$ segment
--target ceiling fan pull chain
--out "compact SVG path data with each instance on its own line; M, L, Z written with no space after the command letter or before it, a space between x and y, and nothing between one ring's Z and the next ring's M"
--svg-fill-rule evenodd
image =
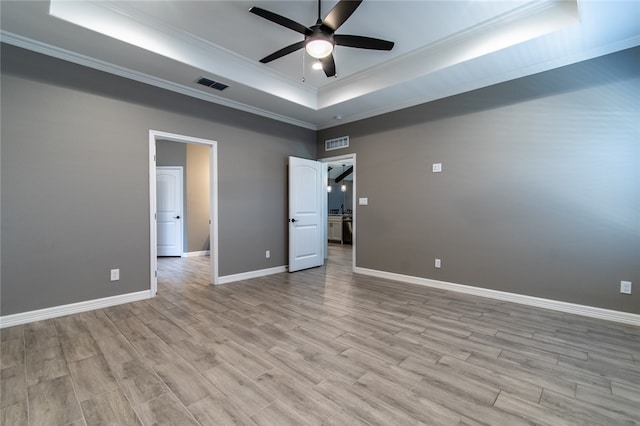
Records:
M302 82L304 83L306 81L305 76L305 52L302 53L303 58L302 63Z

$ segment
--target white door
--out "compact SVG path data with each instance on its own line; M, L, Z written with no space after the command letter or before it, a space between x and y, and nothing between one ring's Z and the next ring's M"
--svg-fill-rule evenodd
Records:
M156 168L156 187L157 194L156 198L157 202L156 210L157 216L157 256L182 256L183 226L183 168L178 166L174 167L160 166Z
M324 265L324 241L326 234L326 214L323 208L326 195L326 164L320 162L293 157L289 157L289 272Z

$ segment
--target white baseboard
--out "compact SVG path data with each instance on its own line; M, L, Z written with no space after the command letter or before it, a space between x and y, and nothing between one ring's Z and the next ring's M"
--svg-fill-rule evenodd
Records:
M188 252L184 252L181 257L185 258L190 257L199 257L210 256L210 250L206 250L202 251L198 251Z
M270 275L285 272L287 272L289 266L280 266L271 268L246 272L232 275L222 276L218 278L218 284L225 284L233 282L238 281Z
M565 302L506 292L406 275L359 267L355 267L353 272L361 274L402 282L484 297L574 314L617 322L636 326L640 326L640 315L636 314ZM137 292L80 302L59 306L4 316L0 316L0 329L13 326L107 307L152 298L151 290L146 290ZM286 265L277 267L247 272L219 277L218 284L223 284L285 272L289 269Z
M612 321L636 326L640 326L640 315L636 314L565 302L518 294L459 284L452 283L382 271L359 267L355 267L353 272L361 274L397 281L467 294L542 308L573 314Z
M27 323L69 315L131 302L147 299L153 297L150 290L130 293L74 303L31 311L3 316L0 317L0 328L4 328Z

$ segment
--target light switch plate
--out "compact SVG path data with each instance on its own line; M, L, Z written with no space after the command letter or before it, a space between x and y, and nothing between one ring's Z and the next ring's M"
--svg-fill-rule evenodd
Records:
M434 163L432 166L432 171L435 173L442 172L442 163Z
M631 294L632 290L632 282L628 281L621 281L620 284L620 293L625 294Z
M363 206L368 205L368 198L359 198L359 205Z

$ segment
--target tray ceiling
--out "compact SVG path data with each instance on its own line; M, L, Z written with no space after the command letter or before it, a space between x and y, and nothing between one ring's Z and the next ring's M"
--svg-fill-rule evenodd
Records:
M312 59L301 50L267 64L259 63L261 58L285 46L302 40L302 35L249 13L250 6L258 6L309 26L315 23L317 8L316 1L68 1L54 0L39 2L2 2L2 41L206 100L312 129L319 129L384 113L598 56L640 44L640 9L634 1L517 0L397 1L365 0L337 33L362 35L394 41L396 46L389 53L337 46L335 53L337 77L328 79L323 72L311 69ZM223 92L196 83L201 76L229 86ZM323 1L323 17L337 1Z

